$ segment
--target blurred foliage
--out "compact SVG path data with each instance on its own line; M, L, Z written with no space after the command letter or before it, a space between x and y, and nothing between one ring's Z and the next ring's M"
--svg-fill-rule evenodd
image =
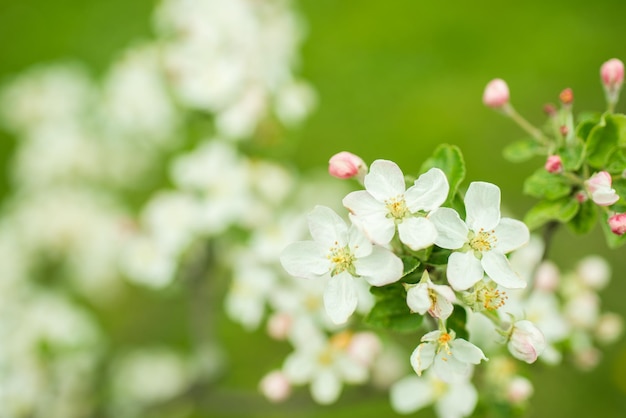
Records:
M535 159L514 166L502 159L502 148L524 136L513 123L481 106L481 94L486 83L495 76L507 80L516 109L537 125L543 122L542 105L558 100L558 94L565 86L574 89L576 110L596 110L605 107L598 74L600 64L611 57L626 58L626 45L623 41L623 18L626 14L626 3L616 0L594 2L578 0L545 2L533 0L523 2L479 1L422 2L413 0L344 2L333 0L301 0L297 2L309 34L302 53L302 74L319 90L319 109L299 131L289 134L288 141L296 141L286 157L302 168L324 167L329 156L341 150L352 150L369 162L377 158L393 159L409 173L416 175L425 158L442 142L458 145L466 158L467 181L482 180L496 183L503 189L503 203L519 217L534 203L522 194L523 182L542 162ZM155 0L53 0L3 0L0 4L0 81L37 63L71 59L84 62L98 75L124 46L150 34L150 16ZM229 371L224 387L234 389L226 396L215 390L197 412L178 411L179 416L240 417L391 416L386 396L363 389L348 389L337 406L316 407L303 389L284 405L273 407L260 397L252 405L241 401L256 391L257 380L270 368L278 365L285 353L260 332L249 334L224 318L218 331L228 350ZM536 365L534 377L536 389L529 417L626 416L626 340L609 347L598 368L587 374L565 364L557 368ZM614 267L613 282L602 294L604 308L626 315L626 285L622 279L626 266L623 249L609 253L597 227L591 236L574 237L566 229L558 232L551 255L563 266L589 253L605 255ZM113 309L105 328L115 330L118 339L129 343L136 338L151 339L140 333L142 321L172 321L185 316L184 307L162 304L157 312L141 309L145 301L135 299ZM0 162L6 174L12 143L6 134L0 134ZM129 311L142 314L126 323ZM624 112L626 104L622 101L616 111ZM2 191L6 190L7 178L2 176ZM419 416L432 416L427 410Z

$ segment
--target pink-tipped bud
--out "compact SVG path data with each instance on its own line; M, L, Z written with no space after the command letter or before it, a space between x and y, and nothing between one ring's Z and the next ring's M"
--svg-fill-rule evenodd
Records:
M563 170L563 165L561 157L557 155L552 155L547 158L544 168L550 173L561 173Z
M611 176L607 171L602 171L595 174L585 182L585 183L593 201L600 206L609 206L617 202L620 199L615 190L611 188L612 182Z
M566 88L560 93L559 98L562 104L564 105L568 105L572 104L574 99L573 90L570 88Z
M267 322L267 329L268 335L277 340L284 340L288 337L293 325L293 320L292 316L286 313L282 313L278 312L280 313L275 313L270 316Z
M546 346L545 338L542 332L531 322L527 320L521 320L514 323L512 332L508 344L509 352L516 358L530 364L536 361L537 357L545 350Z
M614 58L605 62L601 67L600 71L602 82L606 90L612 92L619 90L621 88L624 78L624 65L622 61L618 59Z
M343 151L345 152L340 152L332 156L329 161L329 173L336 178L345 179L355 178L362 179L367 173L367 166L361 158L349 152Z
M585 192L581 191L578 191L574 196L579 203L583 203L588 200L588 196Z
M483 103L487 106L493 108L500 108L509 102L510 97L508 85L504 80L498 78L490 81L487 85L484 91L483 98Z
M273 402L280 402L286 400L291 393L291 383L285 374L281 371L275 370L266 375L259 384L259 389L267 399Z
M568 135L569 131L569 129L567 125L562 125L559 127L559 131L562 136L565 137Z
M557 114L557 110L554 104L550 103L546 104L545 104L543 108L544 113L550 117L555 117Z
M617 235L624 235L626 232L626 213L619 213L621 214L616 214L612 216L608 219L608 223L610 227L612 232Z

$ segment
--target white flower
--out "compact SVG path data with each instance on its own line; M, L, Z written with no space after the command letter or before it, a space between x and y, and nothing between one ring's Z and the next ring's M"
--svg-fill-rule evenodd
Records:
M526 320L515 321L512 327L510 338L507 346L511 354L516 358L530 364L536 361L537 357L542 354L546 347L546 341L544 336L540 330L530 321Z
M415 349L411 355L410 360L412 367L419 376L432 365L434 373L442 380L446 382L452 382L463 378L467 378L471 372L471 364L478 364L482 360L487 360L482 350L471 343L463 339L455 339L456 333L453 331L448 332L440 330L436 330L428 333L421 338L422 343Z
M426 269L419 284L413 285L405 285L407 288L407 296L406 300L408 305L412 312L416 312L423 315L428 311L431 316L437 318L445 319L449 317L454 309L452 304L456 299L454 292L449 286L443 285L437 285L432 282Z
M281 256L281 262L286 271L293 276L311 279L321 277L330 277L324 292L324 303L326 310L332 321L338 324L346 322L357 307L357 288L353 278L363 277L372 286L382 286L397 281L403 274L403 263L397 256L387 249L371 244L359 229L353 225L349 228L343 220L331 208L317 205L309 215L309 228L314 241L294 242L286 247Z
M437 230L427 216L428 212L435 210L446 200L449 189L449 185L445 175L439 168L433 168L423 174L415 181L414 185L406 189L404 176L400 168L394 162L385 160L377 160L372 163L370 171L364 178L365 190L352 192L344 198L343 203L373 242L382 245L388 244L395 234L396 226L401 241L413 250L422 249L434 244L437 234Z
M615 203L619 200L619 196L612 187L612 179L610 174L604 170L596 173L587 180L585 181L585 185L588 191L591 195L592 200L597 204L601 206L609 206Z
M424 377L408 376L397 382L390 389L390 397L392 408L397 412L403 414L410 414L433 403L438 418L459 418L469 416L473 411L477 403L478 397L477 391L468 379L455 382L447 383L439 379L432 373L427 373Z
M500 217L500 189L493 184L481 182L472 182L469 187L465 197L466 221L462 221L455 210L448 208L440 208L429 216L439 232L434 244L443 248L457 250L451 254L448 261L447 276L452 287L456 290L463 290L467 289L483 278L484 272L498 284L506 288L524 288L527 284L512 269L505 255L525 244L529 239L529 231L525 224L516 220Z

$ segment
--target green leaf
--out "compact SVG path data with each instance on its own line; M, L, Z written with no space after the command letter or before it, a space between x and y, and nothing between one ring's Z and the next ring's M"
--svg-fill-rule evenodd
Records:
M584 154L585 148L584 144L580 139L576 138L576 141L574 145L570 145L567 147L559 151L558 154L561 158L563 166L566 171L574 171L578 170L581 166L584 160Z
M580 205L576 199L568 196L557 200L542 200L529 210L524 219L524 223L532 230L536 229L548 222L553 220L565 223L570 221L576 214Z
M506 146L503 151L503 157L510 162L517 163L526 161L535 156L544 154L545 152L542 146L533 138L528 138L516 141Z
M443 249L436 246L427 262L428 264L433 265L447 265L449 256L452 252L451 250Z
M400 256L404 266L402 278L405 278L404 282L415 283L421 278L421 272L417 275L413 273L417 270L421 263L416 257L410 256ZM413 280L407 280L407 276L415 276Z
M442 144L436 148L431 157L426 160L422 165L420 171L422 173L434 167L440 168L445 173L449 183L450 187L447 201L451 201L455 195L461 182L462 182L466 174L466 169L464 160L461 152L459 148L453 145Z
M620 236L613 233L608 223L608 215L605 214L602 218L602 220L600 223L606 239L607 245L612 249L616 249L622 246L626 241L626 234Z
M469 339L469 336L466 325L467 323L467 313L465 309L461 306L454 306L453 312L446 322L446 327L449 331L454 330L457 338L461 338L467 340Z
M423 316L415 313L412 314L406 303L406 291L401 283L396 283L381 287L372 287L370 290L376 299L376 303L364 320L365 323L371 326L403 332L411 332L419 329L423 321Z
M564 176L557 174L547 172L544 168L540 168L533 173L524 183L524 193L537 198L545 198L551 200L566 196L571 192L571 186Z
M576 137L586 142L592 129L598 124L599 120L595 119L589 119L583 121L579 123L576 129Z
M568 222L568 225L573 232L577 234L586 234L592 230L598 218L597 214L597 208L592 200L588 200L581 204L579 209L575 216Z
M596 168L603 169L612 154L620 147L626 147L626 116L617 114L613 115L608 114L603 116L602 120L590 131L586 145L586 151L587 159L590 165Z
M614 174L621 174L626 168L626 153L624 149L619 149L611 155L608 159L604 168L607 171Z

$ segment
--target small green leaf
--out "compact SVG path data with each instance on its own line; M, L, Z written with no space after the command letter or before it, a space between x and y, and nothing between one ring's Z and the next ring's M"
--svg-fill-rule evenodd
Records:
M575 216L568 222L568 225L573 232L577 234L585 234L591 231L595 224L598 217L597 214L597 210L596 206L592 200L588 200L581 204L579 209Z
M608 215L604 215L600 223L606 239L607 245L612 249L616 249L622 246L626 241L626 234L621 236L613 233L608 223Z
M586 153L589 164L594 167L601 169L604 167L611 156L619 147L617 146L626 147L626 115L616 115L605 114L600 122L594 127L590 131L586 145Z
M571 186L564 176L557 174L547 172L544 168L540 168L531 175L524 183L524 193L537 198L545 198L551 200L557 199L568 195L571 191Z
M503 157L510 162L517 163L526 161L538 155L542 155L545 152L542 146L533 138L528 138L516 141L506 146L503 151Z
M608 159L604 168L607 171L614 174L621 174L626 168L626 150L622 149L618 149L617 151L610 155Z
M452 252L451 250L443 249L436 246L427 262L428 264L433 265L447 265L449 256Z
M434 167L441 169L445 173L449 183L450 187L447 201L450 201L454 197L459 186L465 177L466 173L466 168L462 153L458 147L446 144L442 144L436 148L431 157L426 160L422 165L420 171L422 173Z
M580 205L576 199L568 196L557 200L543 200L538 203L528 211L524 219L524 223L532 230L536 229L548 222L553 220L565 223L570 221L576 214Z
M578 170L581 166L584 160L584 153L585 149L584 144L580 139L576 138L575 144L569 146L559 151L558 154L561 158L563 166L566 171L574 171Z
M446 327L449 331L454 330L457 338L461 338L467 340L469 339L469 336L466 325L467 323L467 313L465 309L461 306L455 306L453 312L446 322Z
M588 119L580 122L576 128L576 137L584 141L588 141L587 140L591 131L598 123L600 119L592 118L593 119Z
M376 303L364 320L365 323L371 326L403 332L411 332L417 330L421 325L423 321L423 316L418 314L411 313L406 303L406 291L401 283L395 283L381 287L371 287L370 292L376 297Z
M410 283L417 283L421 277L421 272L417 272L420 274L415 274L416 270L417 270L421 263L416 257L410 256L400 256L404 266L402 278L403 278L405 282Z

